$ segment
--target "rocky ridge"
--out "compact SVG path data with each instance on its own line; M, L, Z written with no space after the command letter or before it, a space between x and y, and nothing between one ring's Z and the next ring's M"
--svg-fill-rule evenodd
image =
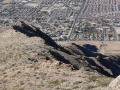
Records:
M8 32L3 32L1 35L1 40L3 40L2 45L0 46L10 45L14 45L14 47L18 47L23 48L19 45L26 45L28 48L30 45L34 45L34 46L30 47L31 49L36 47L37 48L33 51L37 53L38 55L38 57L44 57L49 60L50 59L55 58L55 60L62 62L60 63L71 64L73 68L73 69L78 70L83 67L89 68L92 70L96 70L100 73L108 76L112 76L114 77L119 75L120 73L120 57L118 56L106 56L91 50L85 45L81 46L74 43L71 44L71 45L64 47L63 47L59 45L54 41L47 35L41 31L36 27L32 25L28 25L25 23L21 21L22 22L17 22L17 23L13 25L11 30L8 30ZM9 38L12 39L7 42L4 42ZM21 52L24 52L25 47ZM35 45L37 41L37 46L35 46L34 43ZM43 56L40 55L44 54L43 55ZM5 34L6 33L8 34ZM39 50L41 51L38 51Z
M13 25L13 29L18 32L18 31L24 34L29 37L39 37L44 41L46 46L51 46L52 48L53 49L48 48L48 52L51 54L46 57L50 58L52 57L48 57L52 55L55 59L61 62L66 64L70 64L72 65L74 69L80 69L82 67L88 67L92 69L96 70L100 73L105 74L103 75L114 76L118 76L120 74L119 70L120 72L120 57L116 56L118 57L111 56L110 58L110 56L106 56L96 52L92 51L89 49L84 45L83 47L75 44L73 42L70 46L64 47L60 46L52 40L49 36L45 34L37 28L33 26L30 26L26 24L24 22L20 22L16 23L16 25Z
M120 73L120 57L118 56L106 56L101 54L94 50L92 50L86 45L81 46L74 43L70 44L72 45L64 46L64 47L59 45L54 41L47 35L41 31L40 30L40 29L32 25L27 24L21 21L22 22L18 22L11 27L11 29L5 31L0 34L0 58L1 64L0 71L1 76L0 80L4 82L0 82L2 90L4 88L3 87L7 90L10 88L9 90L13 90L13 88L18 88L11 82L18 82L17 85L22 83L23 85L19 86L22 88L25 88L25 90L32 90L35 88L34 84L36 81L36 85L41 85L39 84L43 83L43 85L49 81L44 81L47 77L50 80L58 76L51 77L53 76L50 75L56 75L56 73L58 73L57 75L62 75L57 82L56 80L55 83L59 83L58 82L62 83L66 81L60 81L64 75L63 74L67 75L67 73L71 75L74 71L78 70L74 75L77 79L81 79L76 75L82 75L79 70L84 70L89 72L89 74L92 73L91 75L94 73L112 77L117 77ZM59 90L57 86L54 90ZM42 89L45 90L51 90L51 89L47 87L49 89ZM68 83L64 85L66 85L72 82L66 82ZM64 86L59 86L60 89ZM42 88L42 85L38 87ZM69 78L71 77L68 74ZM72 80L75 82L75 80L71 79ZM93 48L96 46L92 46ZM25 86L25 84L27 85L29 86ZM73 72L70 71L73 70ZM62 69L63 71L60 70ZM44 77L42 78L39 77ZM46 84L45 87L47 86ZM83 88L85 87L80 87Z

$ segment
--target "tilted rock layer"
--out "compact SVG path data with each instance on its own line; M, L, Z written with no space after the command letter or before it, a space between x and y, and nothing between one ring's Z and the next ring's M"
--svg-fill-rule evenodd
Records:
M48 80L53 77L53 78L57 78L58 75L69 77L70 81L74 81L80 79L77 75L81 75L78 73L75 75L76 79L70 79L71 76L67 76L66 72L67 73L71 70L81 70L94 71L103 75L114 77L118 76L120 73L120 57L118 56L106 56L99 53L89 48L90 46L94 48L95 46L90 45L86 45L82 46L72 43L70 45L66 46L60 46L47 35L44 33L38 28L32 25L27 24L23 22L18 22L12 26L9 30L2 31L0 34L0 76L1 74L0 80L1 80L0 84L0 88L6 87L3 89L8 90L13 90L17 88L17 87L24 88L26 89L24 90L34 90L34 85L35 83L39 85L41 85L46 83L49 81L45 81L43 80ZM54 83L60 84L57 82L60 80L53 82L49 83L50 85ZM65 73L60 71L60 69L64 69ZM73 75L71 74L76 72L72 72L71 71L70 75ZM13 83L13 81L16 85L15 87ZM55 90L59 90L56 86L57 89L52 89ZM65 80L61 81L59 82L65 82L63 81ZM53 88L49 86L48 84L49 88ZM48 90L46 89L41 89L44 90ZM38 87L42 87L44 86L40 86ZM50 90L52 90L51 89L47 89ZM54 74L55 76L52 75ZM68 85L70 84L65 84Z

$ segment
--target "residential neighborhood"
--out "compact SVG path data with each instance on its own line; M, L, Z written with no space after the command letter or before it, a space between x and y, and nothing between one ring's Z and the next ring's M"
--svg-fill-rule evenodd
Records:
M96 0L98 1L92 0L0 0L0 27L4 26L8 26L11 25L17 21L25 21L32 24L36 25L38 27L44 32L50 36L55 40L64 40L62 41L71 40L119 40L120 36L119 30L120 24L120 1L118 0Z

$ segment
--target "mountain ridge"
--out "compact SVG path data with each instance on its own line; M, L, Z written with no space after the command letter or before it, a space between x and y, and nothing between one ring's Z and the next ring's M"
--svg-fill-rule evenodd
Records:
M64 46L58 44L54 41L47 35L34 26L20 21L13 25L11 29L3 31L0 35L0 58L0 72L1 76L0 81L1 79L0 88L2 89L11 90L23 88L26 90L34 89L35 88L39 89L42 88L42 90L60 90L56 88L58 88L62 89L63 87L64 89L68 86L66 85L71 85L68 87L73 88L73 84L77 81L81 79L83 83L78 83L81 85L77 88L83 87L85 90L87 84L87 80L86 82L87 77L91 77L93 75L102 75L106 77L105 81L108 77L115 77L119 75L120 73L120 57L118 56L108 56L98 53L97 50L96 46L92 45L87 45L81 46L72 42L70 45ZM96 90L100 90L99 86ZM88 48L92 46L92 49ZM64 83L66 86L62 86ZM36 87L36 85L39 85L39 87Z

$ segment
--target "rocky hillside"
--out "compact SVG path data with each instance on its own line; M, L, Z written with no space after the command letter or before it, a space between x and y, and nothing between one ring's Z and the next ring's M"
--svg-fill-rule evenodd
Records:
M80 69L82 67L86 67L96 70L100 73L110 76L116 76L120 74L120 58L118 55L117 57L113 56L109 57L110 56L105 56L96 52L92 50L90 50L90 48L88 48L90 45L83 45L83 47L73 43L69 46L65 47L62 47L60 46L52 40L49 36L45 34L37 28L33 26L30 26L26 24L23 22L20 22L16 23L16 25L13 25L13 29L18 32L20 32L24 34L29 37L38 37L44 41L46 47L44 47L45 49L50 46L53 49L48 48L48 52L46 52L51 54L45 57L50 59L50 58L54 57L55 59L62 62L63 63L67 64L71 64L73 67L73 69ZM92 45L91 44L91 49L92 49ZM95 47L94 45L93 48ZM52 57L50 57L51 55ZM117 71L116 69L117 67Z
M87 86L87 83L85 87L85 82L79 81L80 80L86 81L87 80L84 76L88 77L92 75L103 75L107 76L114 77L118 76L120 73L120 57L118 56L106 56L96 52L96 47L91 45L86 45L81 46L74 43L71 43L71 45L65 46L58 45L55 41L52 40L49 36L44 33L38 28L32 25L29 25L21 21L14 24L11 28L0 33L0 64L0 86L1 90L51 90L51 88L54 90L65 90L75 88L75 90L80 90L77 88L84 88L81 90L85 90L85 88L89 88L91 87ZM74 83L79 84L81 84L77 86L72 84L75 84ZM95 49L87 48L91 46ZM85 71L89 74L85 74L84 72ZM82 75L82 79L80 78ZM105 77L105 79L103 81L107 79ZM75 78L70 78L73 77Z

